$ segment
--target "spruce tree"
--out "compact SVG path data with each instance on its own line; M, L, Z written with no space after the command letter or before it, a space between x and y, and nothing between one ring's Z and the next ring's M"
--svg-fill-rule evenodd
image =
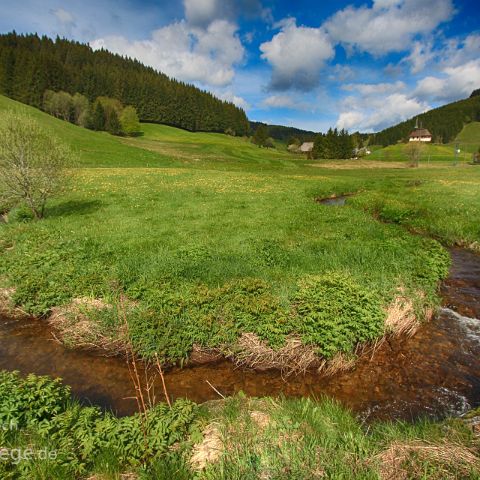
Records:
M123 133L121 124L117 113L116 110L112 110L108 115L106 118L105 123L105 130L113 135L120 135Z
M97 101L94 106L91 119L89 123L89 126L92 130L101 131L105 130L105 125L106 121L105 112L101 102Z

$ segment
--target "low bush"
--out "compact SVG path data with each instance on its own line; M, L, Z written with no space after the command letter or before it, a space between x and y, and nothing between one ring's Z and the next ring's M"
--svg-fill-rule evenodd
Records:
M136 468L144 464L162 460L170 452L173 445L183 443L198 430L196 422L198 407L188 400L178 400L170 407L161 403L149 410L143 418L138 414L127 417L118 418L109 413L104 413L97 407L84 407L72 401L69 388L62 385L60 381L33 375L22 378L17 372L0 372L0 423L5 426L0 433L3 447L9 449L24 447L40 449L44 447L55 454L55 458L18 462L13 458L1 463L0 472L4 478L52 478L48 476L37 476L39 469L46 468L50 471L60 472L59 478L75 478L88 472L108 458L114 458L118 469Z

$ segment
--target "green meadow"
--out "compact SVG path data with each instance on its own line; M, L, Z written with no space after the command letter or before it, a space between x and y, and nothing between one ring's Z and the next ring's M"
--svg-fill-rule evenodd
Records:
M216 134L191 133L165 126L145 124L142 137L126 139L85 130L0 96L0 114L11 109L25 111L70 146L77 156L65 192L49 202L45 219L35 222L21 205L8 212L8 222L0 224L0 288L14 288L13 301L26 312L47 317L52 308L71 304L73 298L86 297L116 304L121 293L127 298L128 325L132 344L138 356L149 358L156 352L165 363L181 363L188 358L194 344L232 354L242 333L253 333L275 350L295 335L327 360L340 353L351 357L358 343L372 342L387 332L385 322L388 307L398 293L411 299L420 321L426 310L439 304L438 285L449 269L448 247L457 243L478 251L480 240L480 166L452 165L452 161L436 161L416 169L406 168L406 162L361 161L317 162L276 149L260 149L245 139ZM378 423L367 426L332 399L254 399L238 396L201 405L178 399L171 408L162 402L145 414L119 418L97 407L80 407L58 380L0 372L0 424L16 425L14 429L0 429L1 446L11 452L36 451L55 452L55 456L17 462L14 456L0 464L1 478L87 479L280 479L479 478L478 440L461 420ZM117 309L89 310L90 336L115 339L122 326ZM72 348L80 341L74 318L61 339ZM316 200L349 193L345 206L327 206Z
M400 290L409 294L421 321L425 310L438 304L437 286L448 270L448 256L444 247L458 243L477 248L480 237L479 215L480 168L439 163L433 168L365 168L363 163L339 169L273 149L258 148L243 138L189 132L158 125L144 125L144 136L128 140L80 128L1 97L0 109L23 109L73 148L77 156L67 192L49 203L45 220L33 222L24 208L13 209L1 229L0 273L4 287L15 287L14 302L34 315L47 315L52 307L66 305L78 297L100 298L113 303L121 292L134 303L129 315L136 351L147 358L157 351L164 361L175 363L187 359L194 344L231 353L243 332L254 333L271 348L280 348L290 336L296 336L325 358L352 353L358 343L373 341L385 333L386 310ZM120 326L111 309L92 314L101 334L114 337ZM315 199L353 193L343 208L319 204ZM63 338L74 346L76 338Z

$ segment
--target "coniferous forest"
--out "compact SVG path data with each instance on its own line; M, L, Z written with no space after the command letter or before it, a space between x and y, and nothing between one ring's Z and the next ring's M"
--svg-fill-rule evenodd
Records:
M329 129L326 134L318 134L315 138L314 145L312 153L314 158L329 159L347 159L353 157L354 144L352 136L345 130Z
M249 130L249 125L245 112L232 103L220 100L211 94L193 86L173 79L135 60L116 55L104 50L94 51L88 45L60 38L52 39L35 35L19 35L14 32L0 35L0 93L19 101L40 108L44 108L44 95L47 90L84 95L92 104L99 97L108 97L135 108L141 121L166 124L192 131L221 132L228 131L237 135L246 135Z

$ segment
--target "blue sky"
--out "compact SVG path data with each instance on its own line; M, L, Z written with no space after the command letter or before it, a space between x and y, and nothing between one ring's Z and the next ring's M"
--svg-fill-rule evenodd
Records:
M176 78L193 83L243 107L251 119L320 131L335 126L351 130L376 131L436 106L469 96L472 90L480 87L480 0L389 0L351 1L197 0L172 1L168 0L20 0L16 2L0 0L0 32L12 31L64 36L136 58Z

